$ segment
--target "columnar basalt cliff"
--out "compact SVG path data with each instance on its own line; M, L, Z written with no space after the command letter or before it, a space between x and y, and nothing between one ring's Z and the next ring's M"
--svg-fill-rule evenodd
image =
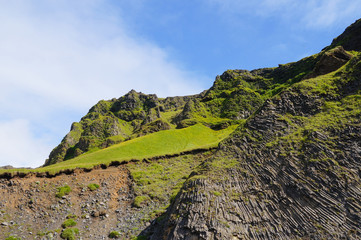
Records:
M13 201L0 197L0 237L15 236L30 236L40 239L70 239L63 232L72 231L72 236L84 239L102 239L106 238L167 240L280 239L361 239L361 20L357 20L321 52L293 63L284 64L277 67L252 70L228 70L216 78L212 88L199 94L190 96L162 98L137 92L132 90L121 98L98 102L79 122L72 125L71 130L51 153L45 165L54 166L72 161L84 164L83 159L98 159L103 148L115 149L122 144L138 143L137 139L158 139L165 136L158 133L180 134L183 129L202 132L206 129L220 139L214 146L205 140L205 144L182 151L197 144L187 140L171 154L156 154L152 157L133 158L129 161L115 161L111 167L101 163L97 169L73 169L62 174L7 173L0 182L0 187ZM38 226L30 231L25 224L31 220ZM64 196L58 196L66 188L65 181L72 192ZM66 218L78 221L77 229L65 225L72 222ZM80 158L88 154L93 158ZM142 150L148 146L140 145Z
M339 46L322 53L312 72L305 76L307 80L300 81L279 94L266 100L258 110L226 140L221 143L217 152L212 158L202 164L192 173L168 211L164 221L155 227L147 229L142 233L150 235L152 239L361 239L361 94L361 55L354 52L353 58ZM343 44L351 47L355 40L350 35Z

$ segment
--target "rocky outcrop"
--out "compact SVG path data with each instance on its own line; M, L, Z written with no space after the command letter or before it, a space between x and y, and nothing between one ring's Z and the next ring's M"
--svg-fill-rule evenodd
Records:
M324 53L323 53L320 59L317 63L313 71L304 78L312 78L332 72L338 69L342 66L344 65L351 59L352 55L348 53L344 50L342 46L339 46Z
M160 111L165 112L165 111L174 110L181 110L187 102L188 102L195 99L200 99L204 96L204 92L195 95L183 96L168 97L160 101L161 102L160 107Z
M169 123L165 122L160 119L153 121L146 125L142 126L139 132L138 136L143 136L147 134L156 132L164 130L168 130L172 128L171 127Z
M361 51L361 20L359 19L352 24L348 27L346 29L343 33L332 41L330 48L332 48L336 46L343 46L344 49L348 51L354 50L355 51Z
M45 162L44 166L56 163L62 161L66 158L67 153L71 147L72 147L79 142L83 129L82 125L78 123L73 123L70 131L63 139L59 145L52 150L50 154L48 159ZM73 151L73 155L79 155L82 153L79 151Z

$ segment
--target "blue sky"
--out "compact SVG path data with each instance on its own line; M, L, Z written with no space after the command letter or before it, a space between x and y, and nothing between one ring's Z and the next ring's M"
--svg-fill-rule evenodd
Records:
M251 69L274 66L293 61L318 52L326 46L348 26L360 17L361 3L357 0L303 0L261 0L255 1L219 0L169 1L151 0L0 0L0 137L0 166L9 164L15 166L41 166L52 148L56 146L69 130L72 122L77 121L100 99L118 98L132 89L146 93L155 93L160 97L195 94L211 86L215 77L228 69Z

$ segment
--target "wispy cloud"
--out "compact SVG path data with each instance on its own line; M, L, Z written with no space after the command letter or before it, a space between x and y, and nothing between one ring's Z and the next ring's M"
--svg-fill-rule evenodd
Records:
M361 7L361 2L357 0L323 0L321 1L308 1L304 8L306 12L302 19L306 26L311 28L328 27L332 26L332 25L341 21L346 21L355 20L360 17ZM303 7L302 5L297 7Z
M119 13L107 6L105 1L96 0L84 1L36 1L16 0L12 1L0 0L1 5L0 12L0 79L1 83L0 94L0 134L3 139L9 139L5 145L0 143L0 166L6 164L35 166L44 161L50 151L43 151L54 146L54 139L41 140L34 136L35 126L43 125L45 133L51 126L50 122L58 122L59 113L65 109L85 113L97 100L118 97L132 89L149 93L155 93L161 96L182 95L200 92L204 87L201 83L202 76L183 70L181 65L172 59L165 50L151 43L133 36L123 24ZM70 125L68 118L64 125L58 126L64 136ZM58 141L60 136L53 137ZM14 153L12 158L10 153Z
M223 11L225 10L229 13L237 15L257 15L260 17L275 17L273 16L281 17L286 21L292 22L294 24L298 18L298 25L307 28L327 28L340 21L349 21L360 17L361 7L361 2L358 0L306 0L302 1L288 0L265 0L249 2L250 1L235 0L237 1L229 0L211 0L206 3L217 7Z

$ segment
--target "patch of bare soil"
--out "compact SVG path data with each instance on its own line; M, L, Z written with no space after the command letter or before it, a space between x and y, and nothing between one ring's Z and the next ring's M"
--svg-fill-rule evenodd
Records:
M64 174L51 178L43 178L33 175L29 175L23 178L16 177L11 179L0 179L0 239L5 239L6 237L13 236L23 239L61 239L60 236L63 229L62 225L67 218L74 218L77 224L73 227L79 228L79 233L76 238L87 239L107 239L109 234L112 230L117 229L118 221L129 211L133 196L131 185L131 181L128 170L123 166L118 167L110 167L106 169L95 169L89 172L82 170L76 170L72 173L68 175ZM66 186L67 184L71 190L69 194L62 197L56 197L59 188ZM87 185L94 184L100 185L98 189L92 191Z

